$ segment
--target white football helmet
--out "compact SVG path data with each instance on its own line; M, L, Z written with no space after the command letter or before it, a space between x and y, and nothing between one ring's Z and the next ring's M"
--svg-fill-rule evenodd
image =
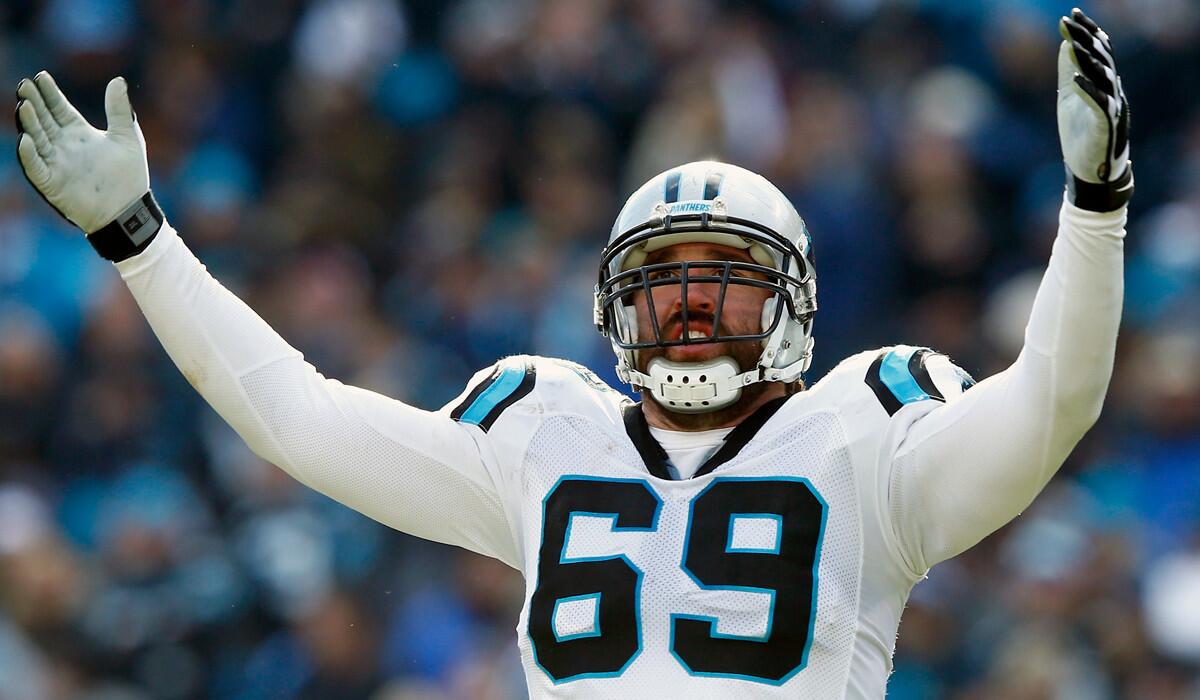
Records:
M695 413L717 410L739 399L743 387L761 381L795 382L810 365L813 345L812 332L816 287L811 243L806 226L788 199L764 177L737 166L714 161L697 161L658 174L631 195L618 216L601 259L594 303L594 321L599 331L610 340L617 358L616 372L622 381L649 391L661 405L676 412ZM652 318L654 338L639 338L634 293L662 285L680 285L683 326L687 327L687 285L700 282L720 284L710 336L664 340L658 318ZM756 366L744 372L731 357L725 356L702 362L680 363L656 357L644 373L637 370L636 353L639 349L725 341L761 341L763 348ZM720 335L720 317L728 285L753 285L775 292L762 306L760 334ZM673 245L698 241L748 250L755 263L724 261L702 261L644 264L649 253ZM707 276L688 275L688 267L708 269ZM731 274L736 271L754 271L767 279Z

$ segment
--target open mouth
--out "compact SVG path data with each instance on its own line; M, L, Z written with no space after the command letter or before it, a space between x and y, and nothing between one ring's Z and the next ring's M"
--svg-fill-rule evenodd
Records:
M711 322L703 321L689 320L686 330L688 340L703 340L710 339L713 335L713 328ZM681 340L684 336L685 329L682 322L675 322L670 333L666 338L668 340Z

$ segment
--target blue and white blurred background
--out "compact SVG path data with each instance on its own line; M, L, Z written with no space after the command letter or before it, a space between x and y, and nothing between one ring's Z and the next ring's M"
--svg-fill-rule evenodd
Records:
M760 0L5 0L0 7L0 85L47 67L88 117L101 121L103 84L125 74L149 145L154 188L169 217L218 278L244 298L326 374L433 409L458 393L473 371L509 352L573 357L613 381L611 352L591 328L590 294L598 252L623 197L647 176L676 163L713 155L765 173L791 196L813 232L820 283L813 381L852 351L899 342L934 346L981 378L1012 361L1054 232L1063 176L1054 121L1056 21L1071 5L1047 0ZM513 633L522 584L505 566L395 533L305 489L252 455L189 388L160 349L116 274L22 181L7 126L0 146L0 700L114 700L214 698L508 699L525 697ZM1129 224L1126 309L1113 385L1104 414L1049 488L1018 521L918 584L902 625L889 698L965 700L1200 699L1200 5L1193 0L1098 0L1084 7L1111 33L1132 107L1137 187Z

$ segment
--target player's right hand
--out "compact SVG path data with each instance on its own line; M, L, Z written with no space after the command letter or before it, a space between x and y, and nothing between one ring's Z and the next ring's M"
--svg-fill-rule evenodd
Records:
M25 176L43 197L68 220L89 234L104 228L137 203L149 190L149 176L145 141L130 104L126 79L119 77L109 82L104 96L108 130L102 131L91 126L65 97L49 73L42 71L32 79L22 79L17 86L18 157Z

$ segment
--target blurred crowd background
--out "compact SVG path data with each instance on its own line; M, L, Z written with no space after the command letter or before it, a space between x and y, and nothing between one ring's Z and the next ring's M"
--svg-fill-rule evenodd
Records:
M432 409L459 393L472 372L505 354L526 352L577 359L614 383L611 352L591 326L590 296L599 251L624 195L667 166L712 156L765 173L791 197L813 232L819 281L814 380L851 352L899 342L935 347L981 379L1013 361L1056 227L1063 177L1054 118L1056 21L1071 5L1047 0L759 0L5 0L0 7L0 85L49 68L85 115L103 124L102 89L111 75L126 75L149 147L153 187L168 216L218 279L242 296L324 373ZM397 534L306 489L251 454L175 372L114 271L22 181L8 125L0 153L0 700L342 698L503 700L526 697L513 633L522 590L518 575L498 563ZM1127 238L1126 305L1114 380L1104 414L1045 493L1019 520L917 584L902 624L888 698L966 700L1200 699L1200 6L1193 0L1097 0L1084 7L1111 33L1132 107L1137 186Z

